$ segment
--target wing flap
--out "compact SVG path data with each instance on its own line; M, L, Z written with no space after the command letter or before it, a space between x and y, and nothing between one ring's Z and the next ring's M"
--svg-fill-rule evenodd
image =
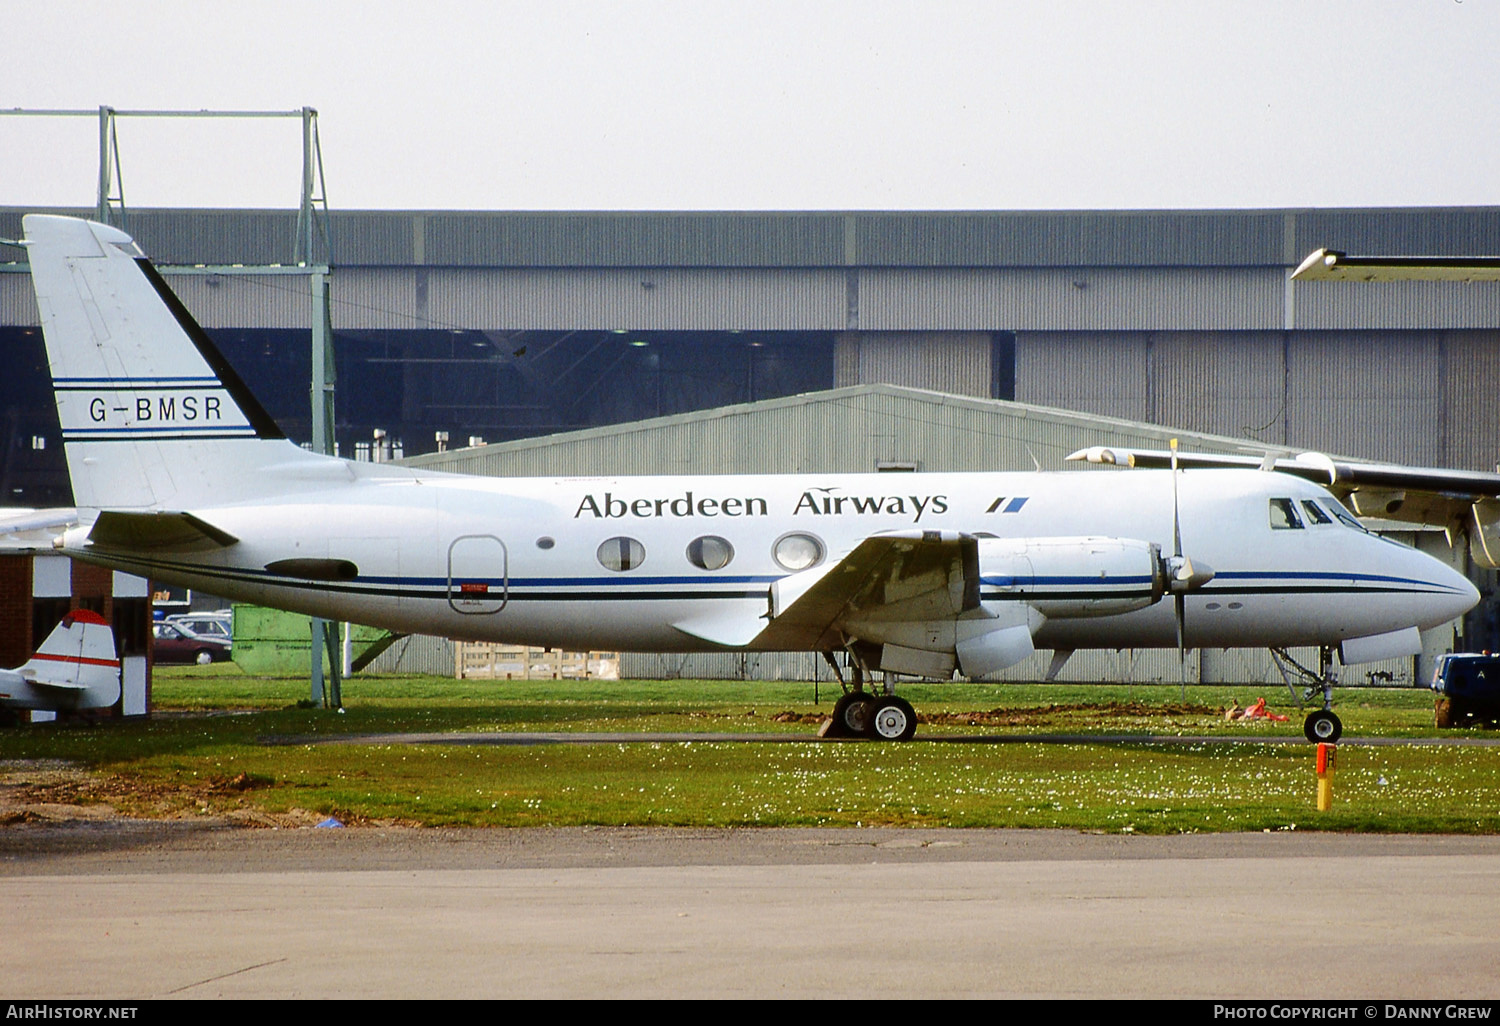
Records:
M0 549L19 552L49 549L55 537L78 523L77 510L72 508L55 508L38 510L19 510L11 511L0 517Z
M950 531L907 531L869 536L834 564L790 576L771 585L771 621L755 639L757 647L824 649L839 647L843 641L840 625L849 621L874 622L947 620L979 606L979 571L977 538Z

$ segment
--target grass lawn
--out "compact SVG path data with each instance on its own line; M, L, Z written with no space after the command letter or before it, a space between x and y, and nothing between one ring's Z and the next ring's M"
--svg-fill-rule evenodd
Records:
M825 681L815 705L813 684L706 681L470 682L424 676L359 676L344 684L344 713L296 707L309 688L305 680L253 678L227 666L157 669L152 720L93 727L41 725L0 731L0 772L35 799L108 804L125 815L338 818L347 824L518 826L603 824L701 826L872 825L1030 827L1146 832L1309 829L1492 833L1500 831L1500 747L1417 745L1341 746L1332 812L1316 812L1313 746L1301 740L1301 716L1284 688L1190 686L1185 704L1176 685L912 684L902 690L924 719L915 744L716 742L722 733L813 735L838 691ZM516 732L701 732L703 740L572 745L267 744L265 739L407 732ZM1340 689L1335 696L1347 739L1453 736L1433 728L1430 692L1409 689ZM1099 734L1097 743L922 744L923 736L1044 736ZM1105 737L1123 734L1285 739L1299 743L1121 744ZM1262 696L1290 722L1242 724L1227 722L1220 711L1233 700L1245 706ZM81 767L55 794L27 778L31 766Z

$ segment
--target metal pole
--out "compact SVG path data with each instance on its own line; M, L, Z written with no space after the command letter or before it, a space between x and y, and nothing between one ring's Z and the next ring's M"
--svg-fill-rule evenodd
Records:
M109 214L109 195L111 190L113 175L109 143L113 121L113 111L111 107L101 105L98 110L99 128L99 152L96 218L98 222L107 224L111 222Z
M299 209L297 251L298 262L313 263L313 148L312 143L314 110L308 106L301 110L302 124L302 177Z
M327 274L322 270L314 270L310 276L312 298L311 377L312 446L315 451L329 455L335 454L334 422L334 399L335 360L332 347L331 308L327 285ZM337 627L333 636L327 635L327 624L319 617L311 620L312 642L311 662L314 692L313 700L331 708L341 708L341 660L337 654ZM326 652L329 658L329 686L325 693L323 686L323 660Z

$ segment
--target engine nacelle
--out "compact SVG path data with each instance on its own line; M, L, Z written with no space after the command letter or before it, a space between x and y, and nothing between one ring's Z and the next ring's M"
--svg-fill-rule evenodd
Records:
M1167 571L1158 545L1137 539L1087 536L1004 539L981 538L978 542L982 601L1023 601L1049 619L1114 615L1148 607L1161 599L1168 589Z
M1470 551L1477 565L1490 569L1500 568L1500 500L1492 498L1483 498L1473 503L1469 528Z

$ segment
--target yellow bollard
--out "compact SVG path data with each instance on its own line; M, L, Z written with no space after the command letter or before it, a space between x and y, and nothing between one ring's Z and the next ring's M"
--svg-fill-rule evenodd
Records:
M1319 811L1325 812L1330 810L1332 804L1336 749L1336 744L1318 743L1316 765L1317 771L1317 807Z

